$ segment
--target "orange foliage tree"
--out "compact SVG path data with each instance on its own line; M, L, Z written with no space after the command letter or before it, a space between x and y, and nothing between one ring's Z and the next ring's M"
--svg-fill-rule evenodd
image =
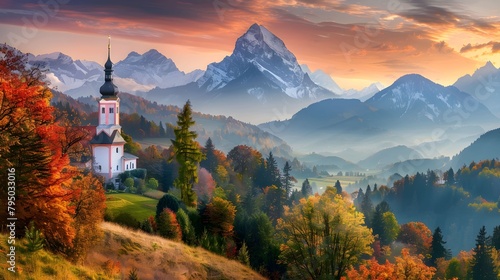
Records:
M54 122L53 109L50 105L51 92L41 80L43 75L38 69L25 67L25 57L18 55L15 50L3 46L0 50L3 57L0 61L0 134L0 166L3 171L9 168L15 168L16 188L15 212L7 214L17 218L17 224L18 234L23 234L22 230L31 221L35 221L35 226L42 231L50 248L55 249L65 246L71 246L75 233L72 223L72 217L75 208L70 205L71 192L63 186L70 183L75 170L68 166L69 162L68 154L64 154L59 144L59 136L64 133L63 128ZM6 205L7 191L7 184L4 176L1 180L2 190L2 205ZM2 210L0 216L4 221L6 213Z
M74 178L71 187L73 189L71 201L71 206L74 207L73 223L76 233L75 237L73 241L73 246L67 249L66 253L74 262L83 260L92 244L96 243L102 236L102 231L99 226L99 223L102 222L106 205L105 204L106 198L104 193L103 184L100 180L91 173L88 173Z
M380 264L373 258L365 264L360 265L358 269L351 268L347 273L347 279L352 280L364 280L368 279L377 280L397 280L401 279L424 280L430 280L434 276L436 269L425 265L422 260L423 256L419 255L415 256L410 255L408 249L404 248L401 253L401 257L396 257L396 261L395 265L386 260L385 264Z
M5 221L7 217L16 217L16 234L21 238L24 234L24 228L32 221L43 234L49 249L67 253L73 248L78 248L85 231L94 230L101 220L104 203L101 183L81 175L79 171L69 165L69 155L71 149L83 136L78 133L72 133L64 121L56 122L50 102L52 94L43 81L43 74L38 68L26 66L26 56L19 55L18 51L4 45L0 47L0 170L10 170L15 178L15 193L8 189L7 176L0 176L0 205L7 205L7 196L13 197L10 212L0 211L0 219Z
M397 240L403 243L407 244L411 246L412 252L419 254L425 255L430 253L430 248L432 240L432 232L424 223L420 222L411 222L402 225L399 235Z
M234 225L234 221L236 214L236 207L229 201L219 197L214 197L212 202L207 205L204 213L205 223L209 231L214 234L219 236L226 237L231 237L233 233Z

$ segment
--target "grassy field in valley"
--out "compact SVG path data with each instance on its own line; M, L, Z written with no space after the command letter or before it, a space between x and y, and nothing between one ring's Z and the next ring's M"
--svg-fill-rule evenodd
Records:
M339 180L344 191L350 193L358 189L354 189L348 188L349 184L353 184L357 181L361 180L365 177L355 176L337 176L335 175L330 177L322 177L308 178L309 182L313 187L313 189L315 185L320 193L321 193L325 190L327 186L334 186L337 180ZM297 182L294 186L300 190L303 182L306 178L297 178Z
M156 211L156 206L159 200L135 194L125 193L114 193L112 194L106 194L106 200L107 210L111 215L116 217L120 213L124 213L122 212L130 213L133 217L139 221L145 220L147 218L152 215L154 216Z

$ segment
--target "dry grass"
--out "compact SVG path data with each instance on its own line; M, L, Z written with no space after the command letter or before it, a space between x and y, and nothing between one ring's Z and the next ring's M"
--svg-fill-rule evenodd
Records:
M100 266L96 267L88 267L73 264L66 260L62 257L43 250L38 251L34 253L30 252L26 249L25 240L16 240L16 263L15 274L7 270L9 265L6 261L6 256L8 248L6 235L0 235L0 279L19 279L42 280L65 279L69 280L88 279L121 279L118 274L112 275L106 275L106 271Z
M91 251L86 260L86 266L99 267L108 260L118 261L121 266L121 277L125 278L132 268L136 268L140 279L259 279L265 279L264 277L236 261L219 256L200 248L193 248L186 245L136 231L132 231L111 223L104 222L102 226L105 234L103 241Z

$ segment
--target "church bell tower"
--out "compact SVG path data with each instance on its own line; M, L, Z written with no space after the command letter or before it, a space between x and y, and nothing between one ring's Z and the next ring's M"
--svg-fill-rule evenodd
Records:
M125 141L121 135L121 129L119 117L120 107L120 98L117 96L119 92L117 87L113 82L112 74L113 70L112 68L113 64L110 58L110 41L108 41L108 58L104 66L105 78L104 83L100 88L101 97L98 102L98 125L96 128L96 134L91 141L92 149L94 160L93 167L95 172L103 176L116 185L120 183L116 177L122 172L135 169L137 157L124 152Z

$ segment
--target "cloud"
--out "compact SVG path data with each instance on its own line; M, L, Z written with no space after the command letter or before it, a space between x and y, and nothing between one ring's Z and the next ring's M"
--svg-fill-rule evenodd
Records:
M491 42L481 44L477 44L473 45L470 43L464 46L460 49L460 53L464 53L472 51L479 50L485 48L490 48L492 54L493 53L500 53L500 42L490 41Z
M440 5L441 1L433 0L422 0L416 1L406 0L414 7L403 10L397 14L400 16L413 21L418 24L422 24L433 27L438 27L457 28L473 32L485 34L487 32L495 31L496 27L498 23L491 19L474 18L470 16L463 11L461 6L453 0L446 2L447 8ZM453 7L456 9L452 11L449 7Z

